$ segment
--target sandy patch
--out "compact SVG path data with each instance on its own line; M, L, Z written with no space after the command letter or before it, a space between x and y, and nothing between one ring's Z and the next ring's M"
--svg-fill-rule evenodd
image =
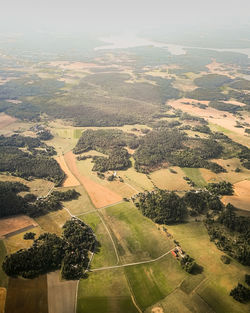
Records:
M74 154L71 151L67 153L64 156L65 161L69 169L72 173L84 187L88 193L92 201L96 208L99 208L113 204L122 200L122 197L114 192L103 186L84 176L80 173L77 167L76 162L76 158Z
M237 128L235 127L237 118L232 114L228 112L216 110L216 109L209 107L205 108L207 109L202 109L198 107L192 105L192 103L200 103L208 105L209 101L199 101L194 99L182 98L181 99L168 101L167 105L168 104L171 105L173 108L183 110L181 111L186 112L193 115L199 116L204 118L210 122L221 126L227 129L239 134L244 135L244 129L242 128ZM246 117L244 121L245 122L250 123L250 118ZM187 103L189 104L184 104Z
M224 65L226 64L219 63L214 60L213 61L213 62L205 66L210 70L208 71L212 74L225 75L233 79L236 77L232 75L232 68L229 66Z
M28 229L37 226L37 222L36 224L35 221L29 217L24 215L19 215L21 216L17 216L6 218L4 218L0 219L0 237L2 237L8 235L9 235L18 231L25 231L25 229Z
M16 120L16 118L10 116L5 114L6 113L0 113L0 129L3 129L9 125L15 122Z
M6 298L6 288L4 288L0 287L0 313L4 313L5 304Z
M151 311L153 313L164 313L163 309L160 307L153 307Z
M225 204L229 203L229 202L235 206L241 209L250 211L250 181L246 180L234 184L234 195L232 196L225 196L222 198L222 202Z
M64 180L63 187L71 187L80 185L80 183L72 173L69 169L67 165L63 156L63 155L60 156L56 158L56 159L62 169L65 173L66 175L66 179Z
M96 67L100 67L97 64L93 63L76 62L60 61L52 61L54 62L50 62L49 65L59 67L63 69L70 70L80 70L92 68Z
M76 299L76 292L78 281L60 281L60 272L58 271L47 274L48 297L48 313L75 313Z
M19 104L23 102L19 100L15 100L9 99L11 100L6 100L7 102L15 104Z

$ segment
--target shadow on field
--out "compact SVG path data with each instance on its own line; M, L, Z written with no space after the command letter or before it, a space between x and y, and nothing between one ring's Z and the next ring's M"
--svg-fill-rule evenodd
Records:
M204 269L203 266L196 264L193 269L192 273L193 275L197 275L202 273Z

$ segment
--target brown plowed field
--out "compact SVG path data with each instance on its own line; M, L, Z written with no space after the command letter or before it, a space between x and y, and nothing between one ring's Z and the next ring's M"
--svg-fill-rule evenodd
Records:
M122 200L122 197L114 192L103 186L82 175L79 171L76 164L76 158L74 154L71 151L67 153L64 156L65 161L69 169L72 173L79 181L84 187L88 193L93 203L96 208L100 208L106 206L111 205Z
M37 226L37 223L33 222L35 221L29 217L24 215L20 215L20 216L5 218L0 219L0 237L5 236L9 234L14 233L20 230L28 228L30 226Z
M79 181L76 178L71 172L68 167L66 163L63 155L61 155L56 159L62 169L65 173L66 174L66 178L63 184L63 187L69 187L76 186L80 185Z

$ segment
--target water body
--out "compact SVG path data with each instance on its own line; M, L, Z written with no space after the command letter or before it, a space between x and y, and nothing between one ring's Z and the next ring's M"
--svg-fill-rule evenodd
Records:
M124 34L126 35L112 36L100 38L100 40L107 43L107 45L103 45L95 48L95 50L101 50L124 49L145 46L150 46L162 48L166 48L171 54L175 55L179 55L186 54L186 49L194 49L211 50L221 52L228 52L241 53L246 55L250 58L250 48L240 49L227 49L207 48L190 46L186 46L173 44L163 43L146 39L147 38L142 38L137 36Z

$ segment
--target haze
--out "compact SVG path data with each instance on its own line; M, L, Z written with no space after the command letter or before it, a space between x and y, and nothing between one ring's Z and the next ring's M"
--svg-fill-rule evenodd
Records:
M182 28L192 26L201 27L230 25L236 27L243 25L249 24L250 18L250 2L247 0L229 1L223 0L218 1L214 0L209 1L189 0L172 1L166 0L156 0L152 1L134 0L121 1L113 0L100 1L96 0L89 1L81 0L73 0L69 1L63 0L21 0L1 0L0 23L1 32L9 31L14 32L35 30L37 31L66 32L103 32L137 30L135 31L161 27Z

